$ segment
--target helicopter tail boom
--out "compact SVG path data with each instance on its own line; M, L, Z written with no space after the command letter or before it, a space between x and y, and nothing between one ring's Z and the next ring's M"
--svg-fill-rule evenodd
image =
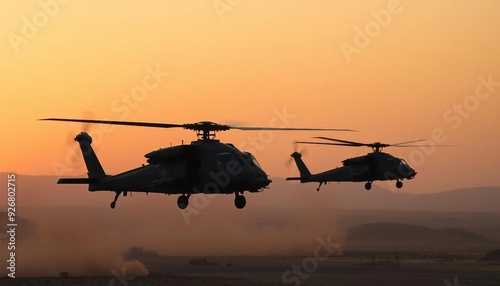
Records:
M311 174L310 172L301 158L302 156L300 153L296 152L295 152L290 155L292 156L296 164L300 174L300 178L298 179L303 179L311 176Z
M88 178L62 178L58 180L57 184L88 184L92 183L92 180Z

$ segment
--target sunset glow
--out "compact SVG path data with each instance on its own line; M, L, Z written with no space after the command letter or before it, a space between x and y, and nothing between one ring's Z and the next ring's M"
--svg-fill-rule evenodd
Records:
M77 144L71 139L85 128L94 138L94 146L106 172L114 174L145 164L144 154L156 149L189 142L197 138L189 131L131 127L83 126L79 124L37 121L47 117L85 118L174 123L192 123L205 120L234 125L263 126L352 128L361 132L257 132L232 131L218 133L218 139L254 153L264 169L272 177L297 176L297 168L285 166L296 140L309 140L315 135L365 142L379 141L391 143L428 138L429 143L458 145L454 147L401 149L393 148L385 151L404 159L417 170L419 176L405 185L404 192L437 192L461 187L500 186L499 166L500 156L500 72L499 1L148 1L54 1L11 1L0 5L1 27L0 58L1 128L3 135L0 145L2 163L0 171L31 175L77 176L86 172ZM341 166L341 160L366 153L371 150L340 147L308 146L304 160L313 173Z

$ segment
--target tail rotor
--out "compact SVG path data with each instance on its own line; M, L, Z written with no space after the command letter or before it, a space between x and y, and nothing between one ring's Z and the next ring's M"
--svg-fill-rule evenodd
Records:
M75 132L68 132L66 136L66 141L65 145L68 146L72 147L74 146L75 136ZM77 133L83 132L88 133L92 124L87 122L82 122L80 129ZM82 115L83 118L88 119L96 118L95 113L91 111L84 111Z
M293 154L297 153L298 155L299 153L300 157L302 156L307 156L308 152L308 150L307 148L303 146L303 147L299 149L297 143L294 143L293 146L294 146L293 150L294 150ZM289 168L291 167L294 162L294 158L295 157L291 156L287 159L286 163L286 167Z

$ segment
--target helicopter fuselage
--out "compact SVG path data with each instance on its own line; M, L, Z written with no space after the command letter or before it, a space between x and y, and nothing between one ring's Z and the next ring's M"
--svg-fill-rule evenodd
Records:
M240 151L231 144L224 144L216 140L204 141L193 141L190 145L182 145L160 149L149 153L145 155L149 164L112 176L105 177L97 183L92 183L88 186L90 191L135 191L170 194L187 194L203 193L207 194L218 193L227 194L246 191L257 192L268 186L271 181L261 168L252 154Z
M328 182L366 182L365 187L368 191L371 187L371 182L376 181L397 180L396 186L399 188L402 187L402 179L413 179L417 173L403 159L397 158L389 154L378 151L370 153L366 155L347 159L342 162L344 166L316 174L311 174L305 165L301 158L301 154L296 152L291 155L294 159L300 172L300 177L287 178L287 180L300 180L301 183L313 182L317 182L321 185ZM318 192L320 187L317 187Z
M389 154L380 152L374 152L366 155L347 159L342 162L344 166L313 175L314 181L321 180L325 182L327 181L344 182L354 182L375 181L411 179L417 174L403 159L397 158Z
M235 206L240 209L245 207L247 201L243 195L245 191L258 192L267 187L271 182L252 154L238 150L234 145L222 143L217 140L206 138L195 141L188 145L183 145L160 149L146 154L148 164L116 175L106 175L91 145L92 139L87 133L83 132L74 137L79 144L88 170L88 178L65 178L59 179L58 184L88 184L90 191L115 191L115 198L110 206L114 209L118 197L123 193L124 197L130 192L136 192L174 194L180 194L177 203L180 209L187 208L189 197L193 194L235 194Z

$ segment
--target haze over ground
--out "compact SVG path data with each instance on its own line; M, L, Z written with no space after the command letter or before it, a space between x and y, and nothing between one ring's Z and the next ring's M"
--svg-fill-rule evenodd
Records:
M500 196L499 188L473 189L425 195L393 193L375 186L370 192L365 191L362 184L328 184L318 193L312 185L291 184L279 178L273 178L277 188L260 193L247 195L247 207L240 211L233 206L233 195L220 195L207 201L200 200L201 195L193 195L189 212L179 210L176 205L176 196L135 193L131 196L121 197L116 208L112 210L108 207L114 193L108 192L87 192L84 186L71 186L53 185L57 177L18 176L17 216L31 220L34 226L19 220L18 233L18 273L20 277L33 276L57 276L62 271L69 271L72 276L85 275L110 275L110 271L125 266L129 275L143 275L148 272L138 262L124 263L122 256L129 247L138 246L170 256L309 256L320 240L338 243L339 254L349 242L345 240L346 229L368 223L388 222L426 226L435 229L458 227L495 241L500 241L499 209L494 207ZM468 249L484 249L484 245L468 245ZM392 250L391 240L387 239L385 247ZM0 247L1 255L6 251L6 247ZM488 251L496 245L486 245ZM0 219L2 233L5 225ZM371 236L366 236L366 241L371 241ZM2 209L6 209L5 204L0 204ZM5 241L0 237L0 246ZM457 246L447 245L452 249ZM487 214L480 211L492 212Z

